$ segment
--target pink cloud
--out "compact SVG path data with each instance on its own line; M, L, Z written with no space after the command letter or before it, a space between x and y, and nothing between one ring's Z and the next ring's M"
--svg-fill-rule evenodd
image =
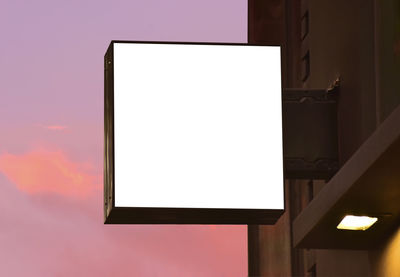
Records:
M67 126L63 125L46 125L40 124L36 124L33 126L39 127L45 129L57 131L62 131L68 128Z
M0 173L0 194L7 196L0 203L0 210L7 211L0 215L2 224L0 230L1 259L0 276L99 276L162 276L168 277L205 276L210 277L247 276L246 226L217 226L212 231L208 226L178 225L102 225L102 209L101 192L97 191L87 199L71 198L54 195L34 195L22 193L11 181ZM96 212L92 215L84 205L90 205Z
M19 156L7 153L0 155L0 171L21 190L31 194L46 193L54 193L68 196L81 197L85 197L92 191L101 187L101 176L91 173L91 164L77 163L72 161L61 151L36 150Z
M42 126L45 128L51 130L56 130L61 131L59 130L64 130L68 127L64 126L58 125L51 125L49 126Z
M245 276L247 272L246 263L246 230L244 226L140 225L104 225L102 214L101 176L95 173L102 169L96 168L91 163L78 163L63 152L39 149L18 155L7 153L0 155L0 194L8 196L0 203L0 210L7 211L0 216L2 224L0 232L0 244L4 251L0 251L0 259L4 266L0 268L0 276L23 276L29 272L29 276L153 276ZM24 267L18 266L20 260L24 261Z

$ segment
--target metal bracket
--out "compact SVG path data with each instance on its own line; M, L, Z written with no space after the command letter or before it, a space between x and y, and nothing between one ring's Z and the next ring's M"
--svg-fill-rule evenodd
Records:
M339 78L328 89L283 89L283 141L285 178L292 179L329 179L339 170L338 159L338 143L337 120L337 97L339 89Z

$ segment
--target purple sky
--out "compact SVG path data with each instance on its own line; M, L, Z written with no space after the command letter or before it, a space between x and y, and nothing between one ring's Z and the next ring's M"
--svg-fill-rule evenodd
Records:
M0 65L0 193L3 197L0 203L0 276L247 276L247 240L246 226L103 226L102 221L103 113L103 56L111 40L146 40L232 42L247 42L247 0L191 0L71 1L41 0L35 1L1 0L0 5Z

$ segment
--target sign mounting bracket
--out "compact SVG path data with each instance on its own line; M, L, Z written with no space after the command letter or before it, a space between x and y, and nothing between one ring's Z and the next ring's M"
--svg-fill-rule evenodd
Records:
M283 89L283 140L284 162L285 178L290 179L323 179L328 180L339 170L338 155L337 109L337 99L340 87L340 80L338 77L333 84L326 89Z

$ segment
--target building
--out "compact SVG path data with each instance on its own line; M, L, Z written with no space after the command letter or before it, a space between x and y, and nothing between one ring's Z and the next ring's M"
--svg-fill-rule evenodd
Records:
M338 174L344 176L343 169L352 172L347 162L363 151L369 151L376 146L363 147L364 142L370 140L377 130L381 132L383 124L394 113L400 110L400 0L333 0L249 0L248 39L250 44L282 45L283 52L283 88L328 88L340 77L340 88L337 101L337 134ZM324 178L290 179L285 180L286 200L286 211L275 225L267 226L249 226L249 276L400 276L400 221L399 214L395 212L389 214L390 222L385 229L368 238L359 239L357 233L353 233L344 241L326 234L310 231L300 235L297 227L313 223L304 216L319 212L315 209L316 203L324 204L322 197L327 197L327 202L332 201L334 196L326 195L327 186L333 187L330 177ZM340 195L341 199L348 197L348 201L361 201L364 194L377 200L374 205L380 201L398 211L396 200L400 201L400 178L394 174L395 185L376 184L381 187L374 191L365 192L350 184L354 192L350 196L344 193ZM392 173L396 167L400 170L400 157L391 157ZM311 243L303 237L315 235L315 242ZM331 213L340 206L334 206L328 211ZM317 235L326 236L323 240ZM382 196L380 191L387 191ZM393 140L398 144L399 138ZM313 226L309 230L317 230ZM362 194L359 198L353 196Z

